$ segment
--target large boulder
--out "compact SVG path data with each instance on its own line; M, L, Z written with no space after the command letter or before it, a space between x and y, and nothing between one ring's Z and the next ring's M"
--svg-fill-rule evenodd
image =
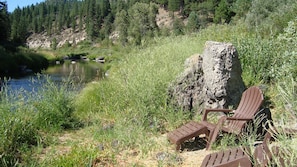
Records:
M185 71L170 85L168 90L169 94L169 102L181 108L186 111L191 111L194 109L200 109L201 112L203 108L227 108L230 106L236 107L240 101L241 95L245 88L241 75L242 71L239 59L238 58L238 54L234 46L230 43L224 43L210 41L206 42L204 51L202 55L197 54L192 56L185 61Z

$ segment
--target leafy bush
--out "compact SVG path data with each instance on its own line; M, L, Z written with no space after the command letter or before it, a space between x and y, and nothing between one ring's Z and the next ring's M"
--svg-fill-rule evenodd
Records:
M278 54L275 48L277 48L278 44L275 40L271 39L263 39L255 37L249 37L251 38L241 39L236 47L238 51L241 64L243 70L243 74L245 77L245 83L248 85L253 85L259 83L269 83L274 80L275 76L275 71L279 69L277 68L282 62L276 61Z
M17 65L14 59L13 58L12 54L8 52L7 51L4 47L0 46L0 76L1 76L13 69L17 68Z
M292 0L283 1L281 0L272 0L268 1L262 0L255 0L253 1L252 2L251 7L249 11L246 16L246 23L250 30L254 31L260 36L265 37L274 36L282 32L284 28L285 27L286 27L288 22L293 19L296 15L296 10L297 6L296 1Z

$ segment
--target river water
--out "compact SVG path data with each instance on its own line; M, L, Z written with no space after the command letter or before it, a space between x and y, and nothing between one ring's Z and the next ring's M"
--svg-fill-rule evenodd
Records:
M52 81L58 84L62 84L66 80L70 81L79 85L83 85L85 83L92 82L90 81L98 80L102 78L104 74L102 72L102 64L94 62L86 62L82 61L80 62L66 61L62 64L58 64L53 66L48 67L47 69L43 71L41 75L37 75L35 74L23 76L24 77L12 78L8 79L6 84L8 89L14 91L22 90L29 91L36 90L42 86L45 83L47 83L43 81L49 78Z

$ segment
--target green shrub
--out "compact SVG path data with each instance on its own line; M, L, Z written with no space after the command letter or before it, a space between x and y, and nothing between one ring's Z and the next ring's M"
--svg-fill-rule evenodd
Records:
M284 27L286 27L288 22L293 19L296 15L296 8L297 6L296 1L292 0L283 1L281 0L272 0L268 1L262 0L255 0L253 1L252 2L251 7L246 17L246 21L245 21L250 30L256 32L258 36L265 37L275 36L276 35L283 31Z
M278 53L276 48L278 48L278 43L273 39L263 39L255 37L249 37L251 38L241 39L236 47L238 51L241 64L243 70L243 74L245 77L245 83L248 85L253 85L259 83L269 83L275 79L275 73L282 62L276 61L278 57Z
M12 53L7 52L5 48L1 46L0 47L0 74L1 72L0 76L2 76L12 70L17 68L17 65L14 59L13 58Z

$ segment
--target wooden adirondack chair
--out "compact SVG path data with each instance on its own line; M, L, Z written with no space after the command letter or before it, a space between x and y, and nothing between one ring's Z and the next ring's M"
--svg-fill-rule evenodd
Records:
M192 121L171 132L168 133L168 138L172 143L176 144L176 149L179 150L181 143L185 141L194 137L197 137L202 134L205 134L208 140L207 144L206 149L210 149L211 145L216 139L220 131L229 133L240 134L243 130L246 123L254 118L255 113L258 112L260 107L264 100L262 92L258 87L254 86L244 91L242 95L241 100L236 110L224 109L205 109L201 122L196 122ZM211 112L223 112L227 114L233 111L235 113L231 116L224 116L220 118L217 124L213 124L207 120L207 115ZM227 125L223 126L226 121L228 121Z
M285 167L286 166L296 166L296 164L293 164L288 161L286 161L284 157L288 156L284 151L283 153L281 147L275 145L269 148L269 143L274 140L275 137L277 137L277 131L274 126L270 126L270 130L265 135L263 142L257 145L253 148L247 147L238 147L209 154L205 157L200 167L239 167L237 166L244 167L250 167L254 166L258 167L277 166ZM297 130L291 129L284 129L281 133L290 136L297 134ZM250 150L253 149L253 151ZM275 163L278 162L278 164Z
M265 138L262 143L256 146L255 147L253 152L251 152L251 148L249 147L238 147L226 150L224 150L212 153L207 155L204 159L201 165L201 167L238 167L238 166L242 167L246 167L259 166L263 167L268 165L272 158L272 152L269 150L268 143L271 139L271 137L270 133L266 133Z

